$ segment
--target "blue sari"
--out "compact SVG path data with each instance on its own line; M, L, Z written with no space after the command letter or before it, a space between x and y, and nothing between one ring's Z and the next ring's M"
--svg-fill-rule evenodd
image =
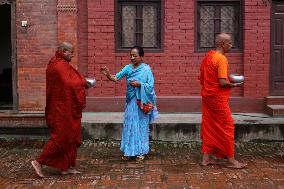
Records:
M126 65L120 72L116 74L117 79L120 80L124 77L126 77L127 86L125 110L123 127L122 131L121 144L120 150L124 153L124 156L133 156L144 155L149 152L149 124L157 118L158 114L156 103L156 97L154 87L154 78L150 66L144 63L134 69L132 64ZM137 99L140 100L145 105L148 101L154 105L154 109L147 114L143 113L141 109L137 106ZM139 81L142 85L139 87L133 87L128 83L133 80Z

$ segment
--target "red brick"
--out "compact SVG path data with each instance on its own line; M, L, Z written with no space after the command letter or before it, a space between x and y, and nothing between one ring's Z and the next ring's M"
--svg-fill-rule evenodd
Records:
M95 75L98 81L99 86L87 94L91 96L118 96L125 94L125 81L116 84L110 84L99 72L99 66L108 65L113 73L117 72L126 65L130 63L127 53L116 53L115 48L115 13L115 3L111 0L99 0L67 1L72 3L77 2L78 13L74 12L57 12L57 5L60 1L51 0L48 4L42 0L17 1L17 56L18 76L19 110L43 109L45 105L44 95L45 88L39 86L45 86L45 68L48 61L55 51L59 41L66 40L73 42L76 49L73 63L78 65L78 69L83 75L91 77ZM165 21L164 28L164 48L162 52L156 53L145 53L145 60L152 67L155 77L155 84L158 96L192 96L201 93L198 79L200 62L202 61L204 53L195 52L195 1L181 0L176 1L164 0ZM261 0L244 0L244 45L243 52L228 54L230 66L230 72L244 73L246 80L244 87L232 90L232 96L263 98L269 93L270 33L270 4L266 4ZM28 20L30 27L26 29L20 27L21 20ZM187 86L182 87L182 80L187 80ZM29 98L30 94L33 94L34 103ZM257 83L261 78L262 84Z

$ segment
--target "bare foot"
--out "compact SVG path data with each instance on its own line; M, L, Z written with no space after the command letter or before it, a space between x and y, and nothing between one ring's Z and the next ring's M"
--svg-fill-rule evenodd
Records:
M61 175L65 175L69 174L68 170L66 171L61 171Z
M73 174L80 174L82 173L78 171L70 168L71 169L69 169L66 171L62 171L61 173L62 175Z
M43 173L42 172L41 164L39 163L35 160L31 162L32 165L36 172L38 176L42 178L45 177Z
M69 174L81 174L81 172L74 169L70 169L68 170Z
M231 163L225 167L237 169L242 169L246 167L248 165L245 163L240 163L239 161L236 160L232 161L228 161Z
M213 160L204 160L199 164L203 166L214 165L218 165L219 163Z

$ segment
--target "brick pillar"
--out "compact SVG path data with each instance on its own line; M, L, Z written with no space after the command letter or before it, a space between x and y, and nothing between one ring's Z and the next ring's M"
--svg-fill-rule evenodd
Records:
M75 67L77 68L78 62L78 58L77 37L77 1L75 0L58 0L57 5L57 12L58 16L57 21L58 29L58 43L65 41L70 42L74 47L74 57L72 60L71 64Z
M271 15L270 11L271 7L267 0L256 0L252 1L245 1L244 20L244 37L245 35L244 44L244 74L246 78L244 84L244 96L247 97L263 98L269 94L269 76L270 54L270 19Z

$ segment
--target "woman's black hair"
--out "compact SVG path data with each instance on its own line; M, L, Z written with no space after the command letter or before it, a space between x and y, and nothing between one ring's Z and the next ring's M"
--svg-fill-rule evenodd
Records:
M144 57L144 51L143 47L137 45L132 48L133 49L137 49L139 56Z

